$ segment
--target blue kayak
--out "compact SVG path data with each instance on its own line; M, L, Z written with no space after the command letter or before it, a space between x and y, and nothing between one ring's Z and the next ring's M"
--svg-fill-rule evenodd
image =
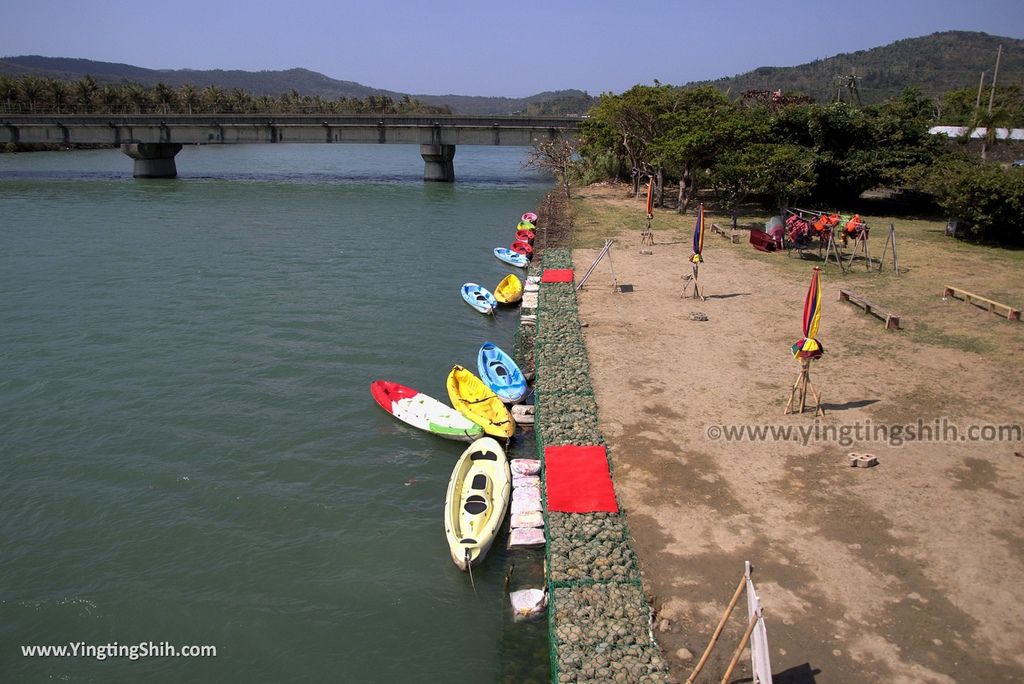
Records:
M481 313L488 314L492 313L497 306L497 302L493 295L490 291L475 283L467 283L462 286L462 297L468 304Z
M499 247L494 249L494 256L500 260L513 266L524 268L528 268L530 261L523 255L517 253L508 248Z
M526 395L527 385L524 375L511 357L491 342L485 342L481 347L478 354L478 366L479 376L490 389L505 403L515 403L519 401Z

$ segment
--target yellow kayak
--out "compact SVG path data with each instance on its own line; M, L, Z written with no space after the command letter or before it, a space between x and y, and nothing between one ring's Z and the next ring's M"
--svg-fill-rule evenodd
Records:
M496 300L501 304L512 304L521 300L523 292L523 283L515 274L508 274L496 287L493 293Z
M453 562L464 571L479 563L488 551L502 523L509 504L511 488L511 475L507 458L498 442L485 436L473 442L462 455L455 466L448 486L445 504L445 531Z
M485 433L494 437L509 438L513 435L515 424L510 413L500 398L476 375L459 365L455 365L449 374L447 380L447 390L453 407L484 429Z

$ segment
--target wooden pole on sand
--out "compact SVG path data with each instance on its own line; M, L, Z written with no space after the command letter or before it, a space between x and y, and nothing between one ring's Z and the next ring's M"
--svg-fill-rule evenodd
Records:
M705 665L726 623L737 603L741 595L747 578L743 575L720 621L713 634L709 643L695 668L686 681L686 684L692 684Z
M727 684L736 666L741 655L749 640L753 630L757 622L760 618L759 614L755 612L751 617L743 636L735 651L731 660L724 674L720 684Z

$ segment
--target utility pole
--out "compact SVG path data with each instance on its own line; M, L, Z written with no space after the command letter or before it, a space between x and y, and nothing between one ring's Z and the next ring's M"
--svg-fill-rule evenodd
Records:
M993 105L996 83L1002 50L1002 46L1000 43L998 50L996 63L993 77L989 103L988 106L988 113L991 114Z
M982 93L983 85L986 72L984 70L981 74L976 102L976 111L980 110L980 100Z

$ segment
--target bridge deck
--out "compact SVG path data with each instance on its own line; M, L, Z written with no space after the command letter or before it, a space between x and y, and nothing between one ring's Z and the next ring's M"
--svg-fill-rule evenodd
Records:
M118 145L144 143L214 144L247 143L351 143L457 145L532 145L541 140L562 137L574 133L581 119L561 117L464 116L450 115L357 115L335 116L244 114L203 114L199 115L145 115L123 116L81 115L0 115L0 143L83 144L107 144Z

